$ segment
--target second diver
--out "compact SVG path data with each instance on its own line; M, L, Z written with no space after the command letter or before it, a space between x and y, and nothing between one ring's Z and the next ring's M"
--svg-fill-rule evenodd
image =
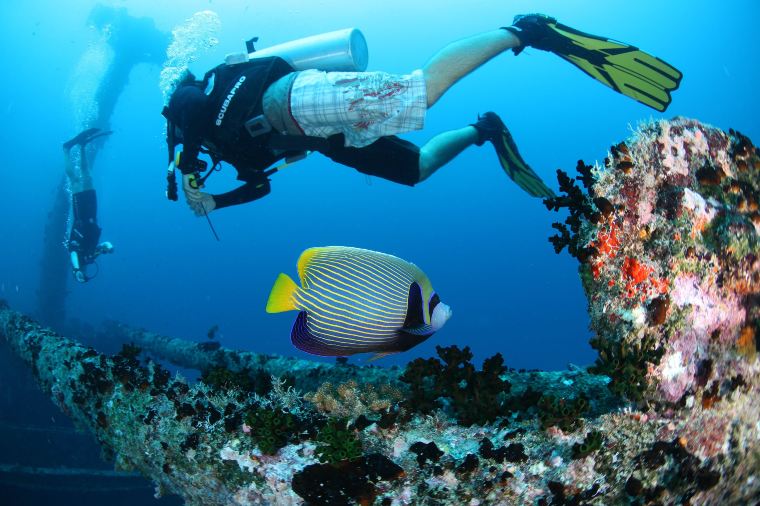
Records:
M109 242L99 242L102 229L98 226L97 217L97 199L88 163L86 146L94 139L109 135L111 131L103 131L97 128L89 128L63 144L64 153L66 161L66 171L69 182L72 200L69 237L67 243L73 275L78 282L84 283L93 278L96 274L91 273L88 269L99 255L113 253L113 245ZM75 146L79 148L78 152L71 153Z

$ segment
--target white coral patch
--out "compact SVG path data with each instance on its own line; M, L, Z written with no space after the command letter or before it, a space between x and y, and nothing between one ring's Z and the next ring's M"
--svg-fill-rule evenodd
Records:
M624 310L620 315L623 320L630 322L637 326L642 326L646 321L646 310L640 305L638 305L632 309L628 310Z
M698 216L703 218L708 222L712 220L716 213L716 211L714 207L708 205L707 201L699 194L687 188L685 188L682 202L684 207L694 212Z
M532 475L542 476L544 475L548 468L542 461L539 461L529 467L529 473L534 474Z
M224 447L220 452L220 458L223 460L231 460L237 462L241 470L246 470L249 472L253 472L256 467L256 461L252 460L250 456L246 454L242 454L229 447Z
M409 449L409 445L406 441L404 437L397 437L393 443L393 448L392 453L395 458L399 457Z
M667 381L670 381L686 372L687 370L683 363L681 351L678 351L666 357L663 361L662 374L662 378Z

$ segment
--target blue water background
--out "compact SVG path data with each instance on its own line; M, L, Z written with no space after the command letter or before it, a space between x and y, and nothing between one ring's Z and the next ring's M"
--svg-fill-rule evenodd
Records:
M556 255L547 239L558 216L521 192L504 176L490 147L471 148L428 181L412 189L365 176L316 155L273 177L271 194L263 200L211 214L222 242L215 241L204 219L195 218L184 204L164 199L166 158L157 67L136 66L111 120L115 133L99 154L94 171L103 237L116 245L116 254L99 260L100 274L86 286L69 282L68 316L95 324L110 318L166 334L203 341L210 326L219 324L221 343L232 348L304 356L289 343L289 330L296 313L269 315L263 309L273 281L281 270L295 276L295 263L303 248L320 245L348 245L386 251L419 264L455 314L443 330L410 352L380 361L387 365L434 354L435 345L470 345L478 359L501 351L510 367L562 368L568 363L587 364L593 360L585 301L574 261L567 253ZM424 130L405 137L421 144L434 134L473 122L479 112L494 110L503 116L527 161L556 189L555 169L573 171L577 160L603 160L610 145L624 139L640 120L689 116L725 129L734 127L760 143L758 93L760 36L756 28L760 5L755 1L477 1L458 2L398 1L154 1L132 0L113 4L126 7L133 16L149 16L166 32L198 10L213 9L223 20L219 46L191 67L201 74L228 53L241 50L245 39L257 35L261 47L353 25L363 30L370 47L370 69L404 73L420 67L446 42L510 23L514 14L537 11L550 13L571 26L632 43L676 65L685 76L669 110L662 115L601 86L555 56L532 49L517 57L504 53L462 81L430 110ZM0 5L4 70L0 96L2 162L0 296L18 310L35 314L43 229L64 166L60 144L77 132L65 90L80 56L97 37L84 23L94 1L4 0ZM234 169L227 168L209 181L209 189L216 194L234 186Z

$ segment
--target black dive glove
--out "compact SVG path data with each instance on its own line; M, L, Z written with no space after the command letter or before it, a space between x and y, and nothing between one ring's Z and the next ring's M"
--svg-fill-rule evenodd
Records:
M547 51L552 51L556 49L556 45L563 37L557 37L556 32L547 27L548 24L557 24L557 19L543 14L528 14L526 15L517 15L513 20L513 25L508 27L500 27L503 29L511 32L519 38L521 45L512 49L516 56L528 46Z

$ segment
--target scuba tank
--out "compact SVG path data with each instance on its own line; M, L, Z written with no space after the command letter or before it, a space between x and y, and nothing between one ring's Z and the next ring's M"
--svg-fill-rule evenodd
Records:
M368 63L368 49L366 41L360 30L353 28L348 28L295 40L273 46L260 50L256 50L253 45L259 38L254 38L246 42L247 53L228 55L225 61L229 64L242 63L250 59L275 56L282 58L296 70L316 69L326 71L365 71Z

